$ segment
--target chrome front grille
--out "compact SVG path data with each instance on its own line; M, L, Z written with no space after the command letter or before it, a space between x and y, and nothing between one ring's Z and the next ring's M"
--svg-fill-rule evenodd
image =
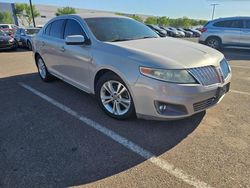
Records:
M201 84L205 86L212 85L218 83L220 83L220 78L216 69L214 66L203 66L205 67L201 67L188 69L188 72Z

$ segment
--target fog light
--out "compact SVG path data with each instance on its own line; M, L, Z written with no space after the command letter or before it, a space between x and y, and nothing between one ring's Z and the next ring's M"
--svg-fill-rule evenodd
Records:
M175 104L166 103L158 101L155 101L155 106L158 113L162 115L171 116L176 116L185 115L187 114L187 110L185 106L181 105Z
M167 109L167 105L163 104L162 103L159 107L159 110L162 112L166 110Z

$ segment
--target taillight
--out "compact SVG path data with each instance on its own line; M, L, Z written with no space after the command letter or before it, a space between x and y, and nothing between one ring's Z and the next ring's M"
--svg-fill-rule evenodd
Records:
M207 31L207 28L202 28L200 31L203 33Z

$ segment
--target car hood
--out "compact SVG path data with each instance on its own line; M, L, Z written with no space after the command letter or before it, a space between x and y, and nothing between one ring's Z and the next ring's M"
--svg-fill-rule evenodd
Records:
M0 36L0 42L4 41L5 42L10 40L12 38L8 36Z
M140 63L145 66L156 66L159 68L177 69L198 67L210 65L219 66L219 62L224 58L224 55L219 52L218 51L204 45L199 44L179 39L176 39L168 37L166 38L157 38L136 40L108 43L111 45L118 46L127 50L131 52L130 58L132 58Z

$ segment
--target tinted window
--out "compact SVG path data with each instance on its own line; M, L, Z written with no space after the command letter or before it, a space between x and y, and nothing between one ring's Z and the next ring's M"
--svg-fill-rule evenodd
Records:
M45 31L45 35L49 35L50 34L51 24L50 24L46 27Z
M4 29L8 29L10 27L7 25L0 25L0 28Z
M250 20L246 20L245 23L245 27L248 29L250 29Z
M84 32L82 28L78 22L74 20L70 19L68 19L66 23L64 34L64 38L65 38L70 35L81 35L85 36Z
M57 38L62 38L63 30L63 28L64 20L56 20L58 21L54 21L51 26L50 32L50 36Z
M243 28L243 21L241 20L229 20L225 21L221 21L214 24L214 26L218 27L222 27L235 28Z
M146 38L158 38L158 35L148 27L145 25L132 19L122 18L89 18L84 20L87 22L87 23L91 30L98 40L103 41L108 41L113 42L117 41L132 40Z

